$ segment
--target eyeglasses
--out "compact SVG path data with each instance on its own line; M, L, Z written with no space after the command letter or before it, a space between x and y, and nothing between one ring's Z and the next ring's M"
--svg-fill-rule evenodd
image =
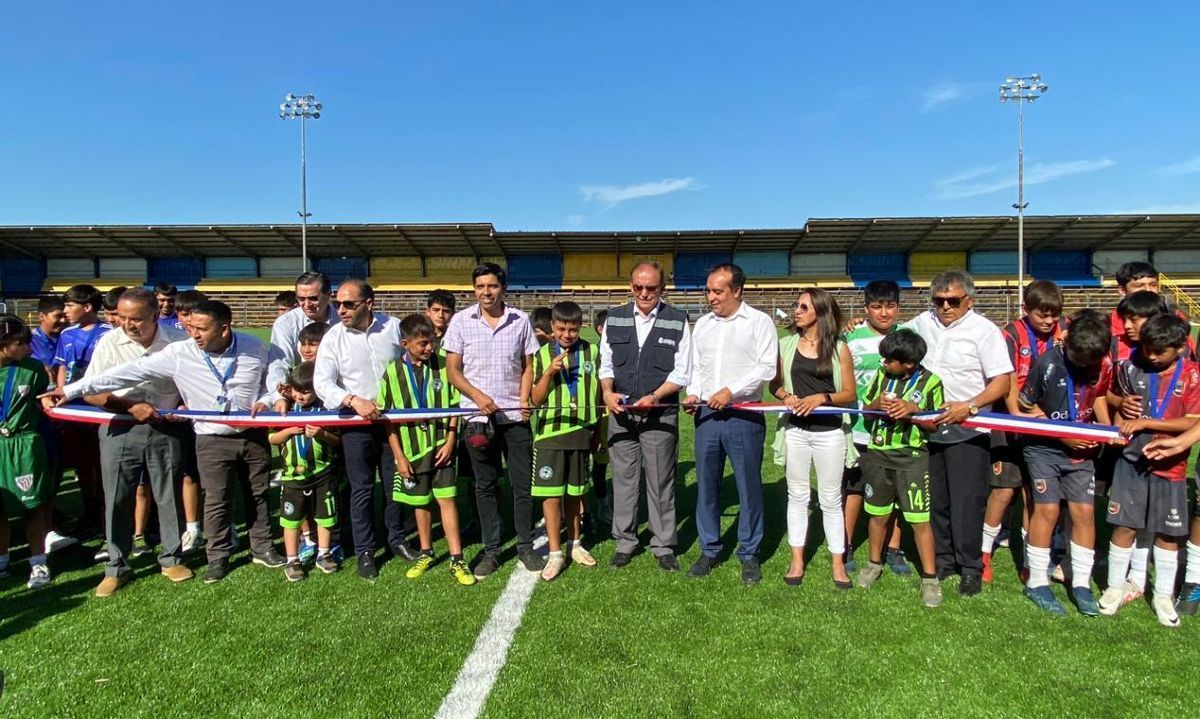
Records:
M809 304L805 303L796 303L794 306L795 309L800 312L807 312L811 309L813 309Z
M302 304L318 304L321 299L321 295L305 296L296 295L296 299L297 303Z
M335 300L330 302L334 307L348 311L353 311L363 304L368 300L355 300L337 301Z
M644 292L649 293L657 293L661 288L657 285L647 285L631 284L631 289L635 294Z
M931 299L931 303L936 307L947 305L952 308L958 308L966 298L965 294L964 296L933 296Z

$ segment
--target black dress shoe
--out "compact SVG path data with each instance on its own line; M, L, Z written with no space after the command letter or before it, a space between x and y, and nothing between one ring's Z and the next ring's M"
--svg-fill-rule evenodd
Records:
M252 562L261 566L272 568L279 568L285 566L286 562L285 556L273 547L264 553L252 553Z
M206 585L218 582L227 576L229 572L229 564L228 559L218 559L210 563L204 575L203 581Z
M616 552L610 560L610 566L618 568L624 567L630 564L632 557L631 553Z
M692 565L687 574L688 578L699 578L706 577L719 562L716 558L703 555Z
M358 555L357 568L357 573L360 578L367 579L374 579L378 577L379 573L374 560L372 553L368 552L363 552Z
M981 590L981 576L978 574L970 573L962 576L959 586L959 594L964 597L973 596L979 594Z
M518 549L518 558L522 565L530 572L541 572L545 566L545 562L539 554L531 548Z
M393 556L399 557L408 562L415 562L419 557L421 553L415 550L405 542L390 546Z
M761 566L757 560L753 558L741 560L741 578L743 583L752 585L760 582L762 578Z
M656 557L656 561L661 569L668 572L677 572L681 568L675 555L671 554L666 555L661 555Z

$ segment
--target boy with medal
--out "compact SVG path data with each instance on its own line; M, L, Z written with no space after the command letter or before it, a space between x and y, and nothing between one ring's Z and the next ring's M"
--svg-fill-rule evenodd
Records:
M450 573L457 583L464 586L474 585L476 579L463 558L456 499L457 493L457 474L453 461L456 453L458 417L450 417L390 425L388 441L396 461L396 476L393 485L393 500L413 507L421 551L406 573L408 579L419 579L433 564L435 559L432 544L432 504L436 501L450 554ZM460 395L447 378L444 352L435 349L436 336L434 327L423 314L411 314L400 323L404 356L388 365L380 384L380 392L376 403L382 411L393 409L432 410L455 408L459 405Z
M554 579L565 569L565 556L561 547L560 534L565 519L569 538L568 545L572 560L585 566L594 566L596 561L580 543L582 503L590 481L589 456L599 444L599 348L579 337L584 315L578 304L566 300L551 307L552 340L545 344L533 358L534 385L532 389L532 405L540 410L534 429L532 495L543 499L543 512L550 552L541 577L548 582Z

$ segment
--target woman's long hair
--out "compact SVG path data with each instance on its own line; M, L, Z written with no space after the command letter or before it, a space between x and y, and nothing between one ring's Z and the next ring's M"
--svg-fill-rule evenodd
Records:
M805 294L809 296L817 318L818 344L817 375L823 377L833 377L834 361L838 341L842 336L843 318L840 306L829 292L820 288L806 288L801 290L799 297ZM793 323L793 330L799 333L801 329Z

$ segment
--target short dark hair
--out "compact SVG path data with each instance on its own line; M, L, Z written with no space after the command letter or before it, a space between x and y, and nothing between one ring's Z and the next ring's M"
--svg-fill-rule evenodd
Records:
M743 289L745 282L745 275L743 269L735 263L723 263L713 266L708 273L710 275L723 271L731 274L730 287L733 289Z
M1058 285L1049 280L1036 280L1028 284L1024 291L1024 308L1029 311L1038 311L1057 315L1062 313L1064 302L1063 294Z
M15 343L31 343L32 335L29 327L16 316L12 314L4 314L0 316L0 347L5 347Z
M552 322L582 325L584 316L582 308L576 302L570 301L561 301L554 304L551 308L551 318Z
M310 392L314 390L314 377L315 363L311 361L305 361L298 364L290 370L286 378L285 383L289 387L306 392Z
M422 337L431 337L435 336L435 330L432 324L425 315L418 313L414 313L407 316L401 321L400 327L402 339L416 339Z
M553 331L551 325L553 313L551 308L547 307L536 307L531 310L529 314L531 323L535 330L539 330L545 334L549 334Z
M198 304L208 299L206 294L197 290L186 290L181 292L177 295L175 308L177 313L181 312L186 313L191 313Z
M1123 318L1132 317L1152 317L1158 314L1169 313L1169 308L1165 299L1157 293L1143 290L1126 295L1119 303L1117 307L1118 316Z
M456 308L456 299L453 293L444 289L436 289L429 292L426 299L426 308L429 308L436 304L440 305L447 308L453 313Z
M102 307L102 297L100 291L94 286L90 284L78 284L67 289L63 296L64 303L69 302L84 305L90 305L93 311L99 311Z
M322 272L308 271L299 275L294 282L295 285L303 285L320 284L320 292L324 294L330 294L331 290L331 285L329 277Z
M210 317L219 324L232 324L232 312L230 307L223 302L215 300L203 300L195 305L191 310L191 314L202 314Z
M472 271L472 285L479 277L491 274L496 276L502 288L506 289L508 284L506 271L496 263L490 262L483 262L474 267Z
M1187 322L1169 312L1151 316L1142 326L1139 333L1139 343L1143 350L1154 351L1161 351L1172 348L1183 349L1187 344L1190 329Z
M117 307L117 303L128 288L124 286L118 286L111 289L104 293L102 300L102 305L105 311L115 311Z
M1115 279L1118 285L1123 288L1130 282L1139 279L1150 277L1157 279L1159 273L1152 264L1142 261L1135 261L1123 264L1118 267L1115 273Z
M601 309L594 314L593 327L600 327L605 325L609 314L609 309Z
M361 299L366 300L374 300L375 296L373 288L365 279L359 278L348 278L343 280L339 287L351 286L358 289Z
M1069 331L1064 342L1064 354L1069 362L1078 367L1095 367L1109 354L1111 342L1110 324L1095 312L1081 311L1070 318Z
M894 302L898 304L900 300L900 289L898 284L891 280L872 280L864 287L864 306L876 302Z
M297 296L294 290L286 290L278 293L273 301L276 306L285 306L291 308L297 307Z
M920 364L927 352L927 345L924 339L914 331L906 329L898 329L885 336L881 341L879 347L879 352L882 359L898 361L902 363Z
M312 322L301 329L297 337L297 341L299 345L312 344L319 344L330 327L324 322Z
M129 301L138 303L148 308L157 310L157 300L154 293L142 287L136 287L125 290L117 299L118 302L123 301Z
M154 290L155 295L176 296L179 292L176 285L162 281L155 283Z
M55 311L61 311L64 306L64 299L60 296L43 296L38 299L37 310L38 314L48 314Z

